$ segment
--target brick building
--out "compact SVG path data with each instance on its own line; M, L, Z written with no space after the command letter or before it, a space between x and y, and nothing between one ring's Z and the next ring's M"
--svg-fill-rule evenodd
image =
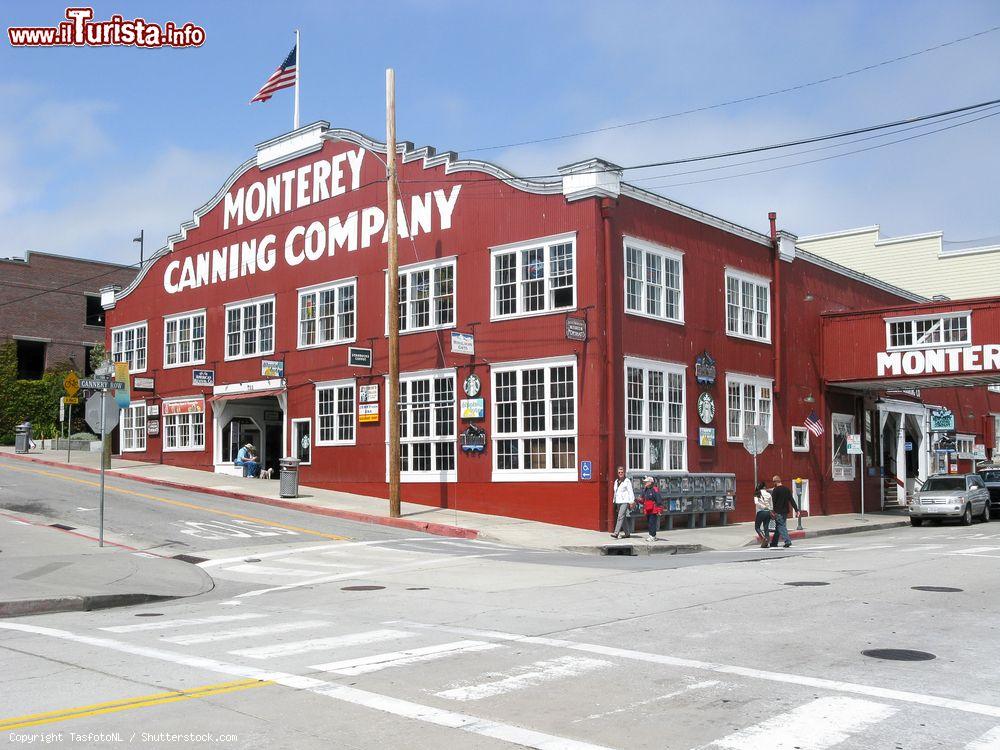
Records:
M60 363L70 363L81 375L89 372L89 350L105 340L105 312L101 305L101 288L110 285L125 287L135 278L137 270L133 267L47 253L28 251L23 258L0 258L0 341L15 340L17 347L19 379L38 379L47 368Z

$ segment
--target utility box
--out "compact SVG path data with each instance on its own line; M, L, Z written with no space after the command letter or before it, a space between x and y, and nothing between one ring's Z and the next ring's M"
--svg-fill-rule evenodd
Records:
M292 457L286 457L279 460L280 470L279 495L283 498L296 498L298 495L298 477L299 459Z

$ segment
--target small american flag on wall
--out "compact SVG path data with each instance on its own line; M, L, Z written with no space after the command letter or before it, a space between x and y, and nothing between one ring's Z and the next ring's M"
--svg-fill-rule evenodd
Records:
M814 436L819 437L824 433L824 429L822 421L816 413L814 409L805 420L804 425Z
M285 88L289 88L295 85L297 72L297 44L290 52L281 65L267 80L250 102L263 102L269 100L275 92Z

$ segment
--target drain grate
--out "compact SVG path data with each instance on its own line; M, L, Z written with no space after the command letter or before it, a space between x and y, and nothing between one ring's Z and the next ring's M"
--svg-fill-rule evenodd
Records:
M793 581L784 583L784 585L788 586L803 587L808 587L823 586L830 585L829 582L819 581Z
M611 545L609 546L602 547L602 554L606 556L633 556L635 553L632 545Z
M138 613L133 616L140 617L156 617L163 616L163 614L161 613Z
M405 590L412 591L418 591L429 590L429 588L427 587L410 587Z
M928 586L912 586L912 590L932 592L945 592L949 593L956 592L963 592L964 590L960 588L941 586Z
M179 554L170 558L180 561L185 562L196 565L206 562L207 558L184 554Z
M884 660L907 661L924 661L936 659L936 655L927 652L905 649L871 649L860 652L865 656Z
M358 585L354 586L341 587L343 588L340 590L349 591L368 591L381 590L386 588L384 586L370 585Z
M76 530L76 527L71 526L59 523L48 524L50 527L68 531L72 530Z

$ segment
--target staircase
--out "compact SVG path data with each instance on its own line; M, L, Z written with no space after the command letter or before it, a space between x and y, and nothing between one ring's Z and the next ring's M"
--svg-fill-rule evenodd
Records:
M894 477L883 479L884 497L884 509L901 509L906 508L905 493L899 490L903 489L898 486Z

